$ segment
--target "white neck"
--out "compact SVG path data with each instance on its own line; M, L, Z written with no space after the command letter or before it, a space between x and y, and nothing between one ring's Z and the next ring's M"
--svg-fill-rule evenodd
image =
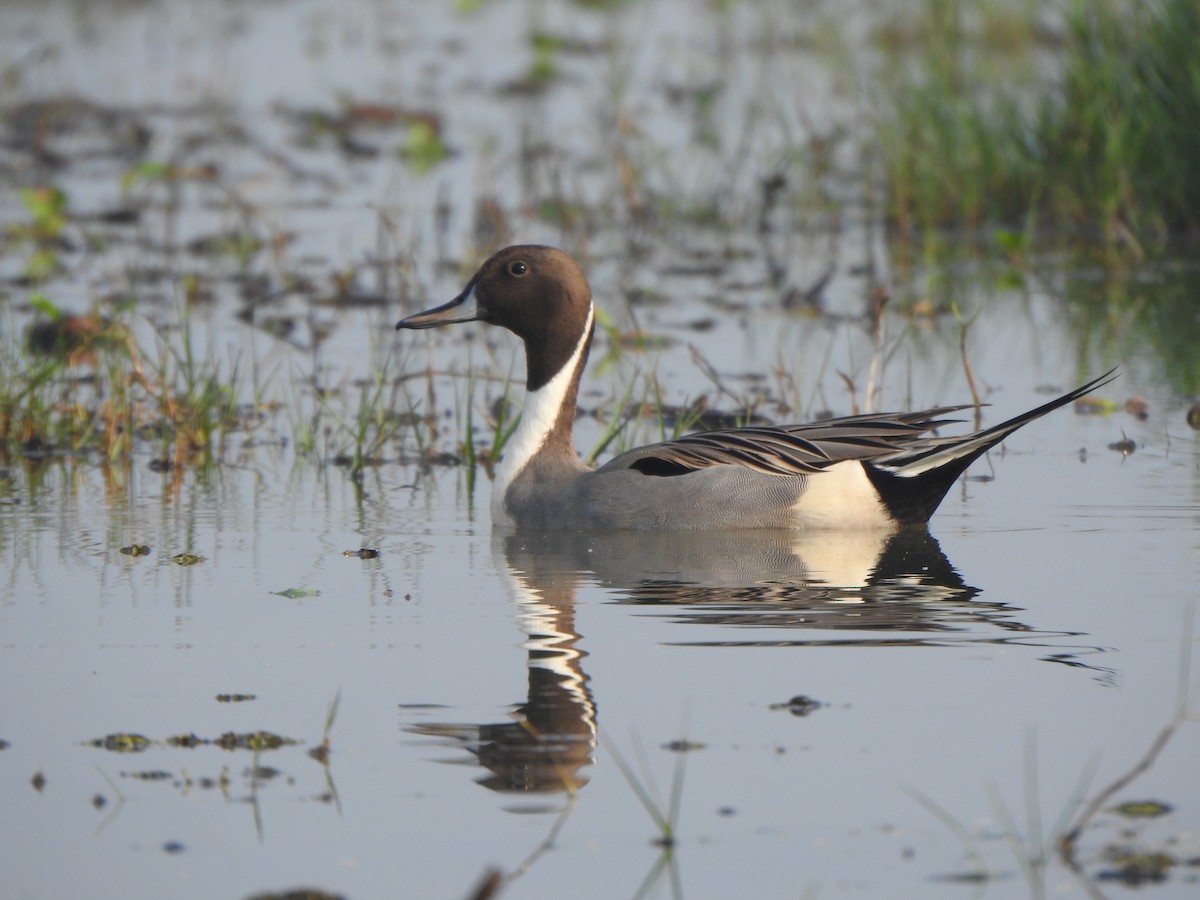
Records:
M526 394L520 421L504 448L502 458L495 470L491 503L493 525L512 524L504 508L504 499L508 489L520 473L542 448L558 417L576 371L580 365L592 329L594 317L593 307L589 305L587 320L580 336L579 341L566 365L544 386Z

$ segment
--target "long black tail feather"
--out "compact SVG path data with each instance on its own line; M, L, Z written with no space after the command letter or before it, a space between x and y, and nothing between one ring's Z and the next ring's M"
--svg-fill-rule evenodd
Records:
M928 521L958 477L978 458L1024 425L1078 399L1115 379L1119 374L1115 368L1068 393L995 426L967 436L925 439L912 448L864 464L864 468L891 515L901 524L921 524Z

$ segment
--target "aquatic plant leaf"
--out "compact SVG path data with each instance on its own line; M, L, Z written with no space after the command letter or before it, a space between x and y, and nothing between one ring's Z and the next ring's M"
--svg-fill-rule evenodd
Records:
M151 741L142 735L129 733L115 733L88 742L89 745L114 752L125 753L143 752L151 746Z
M138 181L152 181L164 179L171 175L173 168L170 163L150 160L143 160L129 170L122 176L121 185L123 190L127 190Z
M1113 806L1110 811L1128 818L1153 818L1165 815L1172 811L1172 807L1168 804L1157 801L1130 801Z
M400 157L407 161L418 175L425 174L436 165L446 159L449 154L446 146L442 141L437 129L434 125L426 121L415 121L407 128L405 145L399 152Z
M1085 397L1076 401L1073 408L1076 414L1085 415L1108 415L1114 413L1118 407L1114 401L1102 398L1097 398Z
M258 750L271 750L298 743L294 740L263 731L239 734L234 732L227 732L212 742L216 745L227 750L243 749Z
M290 599L298 599L319 596L321 591L312 589L297 588L293 587L283 591L271 592L272 594Z
M32 292L28 299L29 304L32 308L46 316L53 321L61 319L64 314L60 308L43 293L39 291Z
M58 235L66 221L67 196L60 188L34 187L32 188L21 188L19 192L22 203L33 220L38 238L49 239Z

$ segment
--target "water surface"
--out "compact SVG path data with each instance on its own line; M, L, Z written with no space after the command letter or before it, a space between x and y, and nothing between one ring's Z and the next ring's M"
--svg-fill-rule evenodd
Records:
M464 897L494 868L510 897L1120 896L1113 846L1200 858L1195 711L1147 767L1087 823L1070 872L1052 846L1085 802L1134 768L1183 704L1194 711L1200 483L1187 380L1171 339L1196 326L1167 299L1195 289L1184 266L1131 278L1068 270L1023 280L929 278L931 299L948 283L970 323L968 353L993 425L1119 363L1103 416L1065 409L1016 434L952 490L927 533L889 535L493 535L485 472L421 463L411 435L402 431L357 485L328 453L300 454L286 413L214 466L155 472L143 447L128 469L68 455L6 464L0 477L0 852L6 896L247 896L305 886L349 897ZM65 272L41 288L69 312L84 312L115 286L138 294L137 333L172 332L184 314L211 355L255 362L267 392L306 409L314 375L353 410L357 383L387 358L392 372L420 375L408 398L440 421L437 449L454 454L469 396L478 428L521 364L511 336L473 326L418 336L390 331L402 313L455 295L482 245L474 210L481 195L497 200L516 238L558 242L587 258L597 298L615 326L600 335L581 399L580 449L591 450L628 385L673 404L759 397L764 416L846 414L865 403L873 370L882 406L910 408L970 400L953 316L889 313L881 348L862 314L878 232L852 214L835 226L791 209L766 240L755 228L761 179L790 134L745 112L762 81L785 85L777 104L819 132L856 108L827 66L836 46L762 39L776 26L861 40L862 23L814 3L803 18L781 4L681 16L678 4L641 4L599 15L565 4L489 4L470 14L364 1L356 4L114 4L97 13L72 4L10 5L0 16L4 64L21 63L7 103L70 95L132 111L154 125L153 158L215 159L255 216L195 183L177 214L153 194L134 236L68 255ZM394 154L403 133L365 134L381 151L371 158L297 137L297 109L335 110L347 91L357 100L429 107L455 153L425 174ZM641 158L648 188L694 198L725 176L734 228L634 223L610 168L618 107L670 164ZM185 256L164 242L239 229L295 236L278 254L253 256L246 274L227 258ZM83 156L56 176L81 211L117 205L128 161ZM535 25L579 38L548 91L520 91ZM246 289L247 273L281 284L306 271L327 288L336 269L351 273L360 302L320 306L305 294ZM5 253L5 333L18 335L31 317L20 248ZM1120 284L1184 316L1167 326L1102 313ZM779 299L834 264L821 311L786 309ZM1192 861L1145 888L1154 897L1192 896L1198 873ZM286 340L235 315L249 302L299 324ZM726 86L710 123L678 97L715 79ZM669 849L617 759L675 820ZM601 222L575 226L533 211L563 195ZM182 312L179 281L190 272L212 287L214 302ZM1169 803L1165 817L1131 821L1109 810L1124 800ZM700 126L759 136L740 167L737 142L706 145ZM647 351L613 348L634 327L660 339ZM649 415L616 443L654 440L661 426ZM41 174L28 159L7 174L14 184ZM246 128L250 143L213 129L218 119ZM197 132L209 132L216 149L189 157ZM1122 411L1131 396L1148 401L1145 420ZM925 289L897 277L897 299ZM771 279L774 252L787 261L783 279ZM544 142L540 164L520 153Z

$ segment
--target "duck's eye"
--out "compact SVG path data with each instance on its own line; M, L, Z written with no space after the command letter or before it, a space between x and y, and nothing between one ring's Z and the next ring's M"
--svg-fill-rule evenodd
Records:
M526 263L520 260L509 263L507 268L507 272L514 277L519 277L525 275L528 271L528 267Z

